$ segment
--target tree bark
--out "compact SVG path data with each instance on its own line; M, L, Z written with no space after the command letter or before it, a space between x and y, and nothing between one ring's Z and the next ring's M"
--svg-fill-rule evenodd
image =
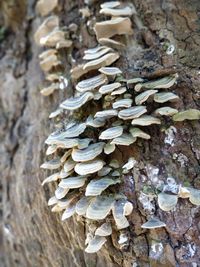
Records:
M41 183L48 174L38 168L45 159L45 148L44 141L53 129L53 123L48 120L49 115L70 92L58 92L47 98L41 97L39 89L43 81L43 76L39 67L38 55L42 50L38 48L33 39L34 33L42 21L35 12L35 0L23 1L3 0L1 4L0 29L0 89L1 103L0 145L1 161L0 166L1 176L0 185L2 234L0 234L0 267L40 267L93 267L170 266L190 267L200 266L200 242L199 237L200 227L199 222L200 208L191 204L187 199L179 200L175 211L167 212L161 211L155 201L149 201L142 193L146 185L153 183L153 179L164 180L168 177L174 177L178 183L190 185L200 190L200 141L199 121L173 123L168 119L161 130L157 127L151 127L149 131L152 137L151 141L141 142L139 146L132 146L127 150L119 150L112 156L123 161L134 155L138 163L132 175L125 177L124 185L122 189L134 206L134 212L129 216L130 226L125 232L129 237L129 246L124 250L120 250L117 242L118 232L114 233L99 253L90 255L84 252L84 247L86 225L85 220L74 217L61 223L59 214L52 213L47 206L47 201L53 193L53 186L42 187ZM200 63L199 50L200 43L199 30L200 22L199 18L200 4L199 0L134 0L137 13L133 20L134 35L127 38L127 46L117 64L126 73L126 78L143 77L151 79L177 72L179 77L175 91L182 99L176 106L181 110L188 108L200 108L199 98L200 94L199 88L200 78L199 67ZM83 1L79 0L62 0L62 7L58 12L62 24L78 23L79 29L77 39L74 43L72 55L80 63L84 48L96 45L95 36L89 31L78 10L84 6ZM151 231L142 229L141 224L145 222L148 214L153 211L156 216L166 223L167 227ZM99 0L89 8L98 20ZM72 67L66 62L66 76ZM166 129L172 125L176 127L166 134ZM169 45L174 51L170 54ZM158 169L158 176L153 176Z

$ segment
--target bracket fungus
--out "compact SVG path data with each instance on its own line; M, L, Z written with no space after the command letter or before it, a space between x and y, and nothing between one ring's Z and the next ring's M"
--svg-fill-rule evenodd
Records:
M41 168L57 171L43 180L42 185L52 182L56 184L54 195L48 200L48 205L52 207L52 212L63 212L61 219L64 220L76 214L84 217L95 225L95 230L87 234L86 253L94 253L101 249L106 241L106 236L112 235L112 214L118 230L126 228L130 225L127 216L131 214L133 207L132 203L128 201L117 184L123 181L124 175L132 172L137 162L133 157L128 158L128 162L121 162L112 158L112 154L120 146L126 146L135 145L137 138L148 140L152 137L142 127L142 130L135 125L145 127L154 124L161 125L161 120L156 116L173 116L173 121L195 120L200 118L200 110L190 109L180 112L176 109L169 106L159 106L163 103L176 101L180 98L174 93L168 91L176 84L179 75L175 74L153 80L144 79L144 77L135 77L128 79L123 78L124 70L112 64L120 58L120 50L126 47L116 35L124 36L132 34L131 16L136 13L134 6L130 4L113 1L102 3L100 13L112 18L95 22L94 31L98 43L96 47L85 49L81 64L75 64L69 73L65 73L64 65L66 53L60 53L64 48L67 53L69 47L73 47L73 41L68 39L70 32L77 32L77 24L74 31L71 26L60 28L59 23L59 16L49 14L59 7L57 0L38 0L37 9L42 16L47 16L34 35L37 45L47 47L39 56L40 66L45 74L45 80L51 85L45 85L41 91L42 95L49 95L58 89L65 89L73 84L75 88L73 97L68 98L60 104L58 108L50 114L49 118L55 118L61 126L47 138L45 142L48 147L45 154L54 158L42 164ZM174 209L179 198L188 198L193 205L200 205L200 190L190 188L176 187L177 192L170 192L168 184L157 196L158 206L164 211L170 211ZM156 218L152 218L141 227L149 229L166 226ZM123 248L128 242L127 235L121 232L119 242ZM70 111L66 122L65 110ZM87 16L91 16L89 8L87 7ZM78 81L84 74L84 79ZM155 101L148 101L150 97ZM146 106L141 105L146 101Z

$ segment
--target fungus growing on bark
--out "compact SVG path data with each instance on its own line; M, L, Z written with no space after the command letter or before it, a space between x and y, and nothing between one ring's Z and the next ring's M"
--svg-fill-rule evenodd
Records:
M46 153L49 157L55 153L56 157L42 164L41 168L53 170L57 172L47 177L42 184L53 182L57 185L54 195L48 200L48 205L52 207L53 212L63 212L62 221L76 214L94 222L96 227L93 233L88 233L86 241L87 247L85 251L89 253L97 252L106 242L105 236L111 235L114 221L118 230L127 228L129 224L127 216L131 214L133 206L118 189L118 185L124 178L125 174L131 173L137 162L133 157L122 163L115 159L110 160L110 155L120 146L126 146L135 145L137 138L150 139L151 137L148 133L148 128L141 129L134 125L145 127L153 125L158 128L162 120L153 116L173 116L173 121L200 119L199 110L192 109L181 112L169 106L160 107L160 103L176 101L179 97L175 94L168 91L177 81L177 74L167 76L152 81L140 77L129 79L123 78L123 70L111 65L120 58L120 51L116 51L126 46L119 41L112 39L115 35L126 35L132 34L131 19L126 16L130 16L136 12L133 7L117 1L102 3L100 13L113 17L111 19L96 23L94 29L99 45L85 50L82 63L75 66L71 69L71 79L75 84L74 96L67 99L60 104L59 108L50 114L50 119L63 114L59 117L62 122L65 110L70 111L68 124L65 122L61 128L49 135L45 142L48 146ZM46 80L52 84L42 90L42 95L48 95L57 89L63 89L67 87L68 83L64 73L53 70L62 66L61 55L58 50L72 46L72 41L66 39L66 31L59 27L59 20L57 16L51 16L46 18L35 34L35 39L38 45L43 45L51 47L39 55L40 65L46 75ZM167 192L166 187L157 196L158 205L164 211L170 211L175 208L178 198L188 198L192 204L200 205L200 190L180 187L178 192ZM47 1L41 0L36 4L42 15L47 15L55 8L57 1L50 1L49 6L45 6ZM156 228L166 226L157 219L152 218L146 223L141 228ZM127 235L121 232L118 243L123 246L128 240ZM91 112L90 108L91 102L95 107ZM83 80L75 81L84 75ZM108 215L109 221L103 221ZM149 101L150 96L154 101ZM163 92L158 92L161 88Z

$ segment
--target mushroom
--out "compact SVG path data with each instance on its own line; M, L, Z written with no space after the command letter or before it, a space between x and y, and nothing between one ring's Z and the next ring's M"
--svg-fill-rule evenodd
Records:
M114 109L123 108L130 108L132 104L133 100L131 99L122 99L118 100L112 104L112 106Z
M142 116L138 118L132 120L131 124L133 125L148 126L154 124L161 124L161 123L160 119L154 117L149 115L145 115L143 116Z
M97 41L102 45L104 45L109 46L113 48L120 49L125 47L126 46L122 43L118 41L108 38L101 38Z
M111 144L110 142L108 143L104 146L104 153L107 154L107 155L112 153L113 151L114 153L115 148L115 144Z
M63 188L58 186L56 190L55 191L55 195L57 199L61 199L64 198L69 191L69 189L67 188Z
M122 135L123 131L123 127L121 126L115 126L117 127L112 127L105 130L100 134L99 139L106 140L115 138Z
M52 197L48 200L48 206L50 206L54 205L58 203L58 199L54 196Z
M36 32L34 36L35 42L38 44L36 45L41 45L41 39L45 37L57 27L59 26L59 20L57 16L51 16L47 18L46 18L42 24L40 26Z
M75 169L75 172L80 175L84 175L91 174L97 172L101 169L103 168L104 163L103 161L99 159L94 159L96 160L93 160L86 162L77 163L74 169Z
M178 77L178 75L176 74L169 76L159 79L152 81L151 81L144 83L139 83L134 87L135 91L139 91L143 88L150 89L167 89L174 85Z
M189 109L181 112L179 112L173 116L173 121L177 121L192 120L199 120L200 118L200 110L194 109Z
M56 173L55 173L49 176L45 179L43 180L42 185L43 186L45 186L43 185L50 182L57 181L60 177L59 172L58 172Z
M93 198L86 212L86 216L88 219L97 220L101 220L106 218L110 211L112 207L114 202L114 198L110 196L98 196L94 198Z
M79 96L72 98L70 98L66 100L60 104L60 108L66 109L69 110L74 110L79 108L85 104L87 102L92 99L93 99L94 96L93 93L89 92L86 92L84 93Z
M124 215L124 206L126 202L126 200L122 199L118 200L116 200L112 209L113 216L117 227L117 229L121 230L119 229L122 229L127 228L129 225L129 223L127 219Z
M49 86L44 88L39 92L44 96L48 96L54 92L54 91L59 89L59 83L53 83Z
M101 226L96 229L95 234L95 235L102 236L108 236L112 234L112 228L110 223L103 223Z
M94 117L97 118L110 118L116 116L117 116L118 112L116 110L110 109L109 110L105 110L97 112Z
M119 58L119 54L117 53L109 53L97 59L90 61L85 64L84 63L83 70L89 71L92 70L100 69L99 68L111 65L114 62Z
M87 186L86 189L85 195L88 196L94 196L101 195L102 192L111 185L113 185L117 183L120 183L120 179L113 178L109 177L104 177L100 179L91 180Z
M104 126L106 122L104 118L94 118L90 115L87 119L86 124L88 126L95 127L93 128L98 128Z
M147 99L148 101L148 98L158 92L158 90L148 90L140 94L135 97L135 101L136 105L140 105L146 101Z
M131 136L133 135L127 134L122 134L121 136L114 138L111 142L111 144L120 145L128 146L135 142L136 140L137 139Z
M101 86L99 90L99 91L103 96L103 94L107 94L112 92L116 89L117 89L122 85L118 82L114 82L116 83L112 83L105 85Z
M172 116L178 112L178 110L170 107L162 107L157 109L153 112L157 115L166 116Z
M188 189L190 192L189 200L192 204L196 205L200 205L200 190L192 188L188 188Z
M164 103L168 101L172 101L171 102L178 100L179 98L176 94L169 92L165 92L163 93L156 93L154 96L154 101L158 103Z
M103 14L115 17L124 16L129 16L133 15L134 11L133 9L132 9L128 6L125 7L116 9L112 8L105 7L100 10L100 14Z
M103 9L104 8L114 8L120 6L120 2L118 1L111 1L109 2L105 2L99 6Z
M120 95L124 93L124 91L125 93L127 89L125 88L127 87L122 87L116 90L111 93L111 96L118 95Z
M36 9L40 14L41 16L45 16L47 15L56 8L58 4L58 0L39 0L36 5Z
M101 22L97 22L94 27L94 30L96 34L98 40L102 38L109 38L115 35L132 34L133 32L131 26L131 20L128 18L117 17L110 20L108 20Z
M58 148L57 145L51 145L47 148L46 153L46 155L50 155L56 152Z
M109 47L104 47L106 48L102 49L99 51L95 53L86 53L83 58L85 60L93 60L98 58L108 53L109 52L113 51L113 49Z
M88 207L90 203L91 199L91 198L84 196L76 203L76 207L75 209L77 214L80 215L85 215Z
M100 75L92 77L92 78L87 79L80 82L76 85L76 90L80 92L84 92L93 90L98 87L108 82L106 75L102 74L100 74Z
M100 72L106 75L110 76L119 75L117 74L122 74L122 72L119 68L115 67L102 67L99 69L99 73Z
M157 218L153 217L155 218L150 218L147 222L142 225L141 228L149 229L153 229L157 228L166 227L166 224L165 223L161 221Z
M67 207L62 215L61 220L64 221L64 220L69 218L75 214L75 206L76 208L75 203L70 203L68 207Z
M107 167L103 167L99 172L98 170L98 176L101 176L99 177L104 176L105 176L109 174L112 169L112 168L105 166Z
M131 170L134 166L136 162L136 160L132 157L131 156L128 160L128 161L122 168L124 169L123 172L126 171L124 172Z
M169 211L175 208L176 205L178 200L178 196L176 195L169 194L162 192L158 194L158 204L160 208L164 211Z
M57 169L61 166L60 158L56 158L54 159L53 159L44 163L40 166L40 168L52 170Z
M77 149L74 148L72 151L72 157L74 161L79 162L84 162L92 160L102 153L104 145L106 145L102 142L100 142L98 143L92 144L90 145L86 148L81 150Z
M79 188L83 186L84 186L85 182L87 178L88 177L82 176L78 176L74 177L71 177L64 179L63 178L59 184L59 187L66 188L70 189Z
M90 253L97 253L95 252L99 251L106 241L106 238L102 236L95 236L89 243L86 249L85 248L85 252Z
M71 154L72 150L73 149L70 149L66 151L63 155L60 160L62 164L63 163L64 163Z
M68 158L66 162L65 162L63 167L65 172L67 172L67 173L73 170L76 164L76 163L72 158L71 156L69 159Z
M119 111L118 116L120 118L124 120L127 120L136 118L147 112L147 110L145 106L136 106L134 107L133 107Z
M49 119L50 119L54 118L59 115L63 112L63 109L59 108L57 109L51 113L50 112Z
M151 138L150 135L149 135L140 129L135 127L131 127L130 130L129 130L133 137L137 138L137 137L145 139L150 139Z

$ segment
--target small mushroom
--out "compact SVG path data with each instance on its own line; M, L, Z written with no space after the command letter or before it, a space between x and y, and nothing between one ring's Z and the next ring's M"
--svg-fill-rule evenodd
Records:
M158 194L158 204L160 208L164 211L169 211L175 208L176 205L178 200L178 196L176 195L169 194L162 192Z
M199 120L200 118L200 110L194 109L189 109L181 112L179 112L173 116L173 121L177 121L192 120Z
M154 117L149 115L145 115L143 116L142 116L138 118L132 120L131 124L133 125L148 126L154 124L161 124L161 123L160 119Z
M166 224L165 223L161 221L157 218L153 217L155 218L150 218L147 222L142 225L141 228L149 229L153 229L157 228L166 227Z
M97 143L89 145L87 148L81 150L77 149L73 149L72 152L72 159L77 162L84 162L92 160L102 153L105 143L101 142L99 142Z
M147 140L151 138L150 135L149 135L140 129L135 127L131 127L130 130L129 130L133 137L137 138L137 137L145 139L147 139Z
M69 138L76 137L83 133L84 132L86 128L86 124L84 123L77 123L75 124L74 124L66 130L54 132L50 135L49 136L46 140L47 145L48 144L52 142L51 141L65 138Z
M140 105L146 101L147 99L148 101L148 98L158 92L158 90L147 90L140 94L135 97L135 101L136 105Z
M116 9L112 8L105 8L105 7L100 10L100 14L103 14L115 17L124 16L132 16L134 12L135 11L128 6L125 7Z
M65 33L62 31L56 28L55 29L45 36L40 39L40 44L44 46L51 47L56 47L57 43L58 43L65 40Z
M98 176L101 176L99 177L104 176L105 176L109 174L112 169L112 168L105 166L107 167L103 167L99 172L98 170Z
M97 159L90 161L81 163L77 163L75 167L75 172L80 175L84 175L91 174L97 172L101 169L103 168L104 163L103 161L99 159Z
M109 47L104 47L106 48L102 49L99 51L95 53L86 53L84 57L82 58L85 60L93 60L98 58L108 53L109 52L113 51L113 49Z
M136 160L132 157L131 156L128 160L128 161L122 168L127 171L131 170L134 166L136 164Z
M90 61L85 64L84 63L83 70L89 71L92 70L100 69L99 68L111 65L114 62L119 58L119 54L117 53L109 53L97 59Z
M110 211L112 207L114 202L114 198L110 196L98 196L94 198L93 199L90 204L86 212L86 216L88 219L97 220L101 220L106 218Z
M67 207L62 215L61 220L63 221L69 218L75 214L75 207L76 207L74 203L72 204L72 203L68 205L70 206Z
M124 93L124 91L125 93L127 89L125 88L127 87L122 87L116 90L111 93L111 96L118 95L120 95Z
M76 206L75 210L76 208L76 213L79 215L85 215L88 207L90 203L91 199L92 198L84 196L76 203Z
M47 148L46 155L50 155L56 152L58 148L57 145L51 145Z
M178 196L181 198L189 198L190 196L190 190L186 187L184 187L180 186L179 189Z
M95 236L89 243L86 249L85 248L85 252L90 253L95 253L100 250L103 245L105 244L106 240L106 238L101 236Z
M45 16L47 15L56 8L58 4L58 0L40 0L37 2L36 9L40 14L41 16Z
M156 93L154 96L154 101L158 103L164 103L169 101L174 102L172 101L176 101L180 98L175 94L170 92L165 92L163 93Z
M97 118L110 118L116 116L117 116L118 112L116 110L110 109L109 110L105 110L97 112L94 117Z
M54 196L52 197L48 200L48 206L50 206L54 205L58 203L58 199Z
M126 200L122 199L118 200L116 200L112 209L113 216L117 227L119 230L122 229L127 228L129 225L129 223L127 219L124 215L124 206L126 202Z
M114 153L115 148L115 144L111 144L110 142L108 143L104 146L104 153L107 154L107 155L112 153L113 151Z
M74 177L71 177L64 179L63 178L59 184L59 187L72 189L76 188L80 188L80 187L84 186L85 182L87 178L88 177L82 176L78 176Z
M78 90L80 92L84 92L93 90L98 87L108 82L106 75L102 74L95 76L91 78L84 80L80 82L76 85L76 90Z
M102 50L103 50L108 47L104 46L99 46L99 45L93 48L90 48L84 51L85 56L86 54L90 54L91 56L91 54L95 54Z
M192 188L188 188L188 189L190 192L189 200L192 204L197 205L199 206L200 204L200 190Z
M70 98L66 100L60 104L60 108L66 109L69 110L74 110L79 108L85 104L87 102L92 99L93 99L94 96L93 93L89 92L86 92L84 93L79 96L72 98Z
M120 74L122 74L122 72L119 68L115 67L103 67L99 69L99 73L100 72L106 75L110 76L114 76Z
M112 104L112 106L114 109L123 108L130 108L132 104L133 100L131 99L122 99L118 100Z
M116 17L118 18L113 18L112 20L108 20L101 22L97 22L94 27L94 30L96 34L98 40L102 38L109 38L115 35L120 35L127 34L129 35L133 33L131 26L131 20L128 18Z
M60 158L57 158L53 159L44 163L40 166L40 168L53 170L56 169L60 168L61 165Z
M49 118L51 119L56 117L62 113L63 111L63 109L59 108L54 111L55 112L50 113Z
M45 186L43 185L50 182L57 181L60 177L59 172L58 172L56 173L55 173L49 176L45 179L43 180L42 185L43 186Z
M123 131L123 127L121 126L115 126L117 127L112 127L105 130L100 134L99 139L106 140L115 138L122 135Z
M118 116L120 118L124 120L132 119L140 117L141 115L147 112L147 110L145 106L137 106L133 107L119 111Z
M162 107L157 109L153 112L157 115L166 116L172 116L178 112L178 110L170 107Z
M109 46L113 48L120 49L124 48L125 46L124 44L118 41L108 38L101 38L98 40L101 45L104 45Z
M72 46L73 42L71 40L67 40L61 39L62 40L58 40L56 43L56 48L57 50L63 48L68 48Z
M34 36L35 42L38 44L36 45L41 45L40 40L46 36L51 32L57 27L59 26L59 18L56 16L50 16L49 18L48 16L40 26L36 32Z
M64 163L71 154L72 150L70 149L66 151L63 155L60 160L62 164L63 163Z
M127 134L122 134L121 136L114 138L111 142L111 144L120 145L128 146L135 142L136 140L137 139L131 136L133 135Z
M55 191L55 195L57 199L61 199L64 198L69 191L69 189L67 188L63 188L58 186L56 190Z
M44 96L48 96L51 95L54 91L59 89L59 83L53 83L49 86L44 88L39 92Z
M76 163L72 158L71 156L64 164L63 169L64 167L64 171L68 173L69 172L74 169L74 168L76 164Z
M86 124L88 126L95 127L93 128L98 128L104 126L106 121L105 120L104 118L94 118L90 115L87 119Z
M87 186L86 189L85 195L88 196L95 196L99 195L107 188L111 185L113 185L120 182L120 179L113 178L109 177L104 177L100 179L91 180Z
M135 91L139 91L143 88L150 89L167 89L174 85L178 77L178 75L176 74L169 76L159 79L156 80L143 83L139 83L134 87Z
M101 86L99 90L99 91L102 95L107 94L112 92L116 89L117 89L122 85L118 82L114 82L116 83L112 83L105 85Z
M110 223L103 223L101 226L96 229L95 234L95 235L100 236L108 236L112 234L112 228Z

